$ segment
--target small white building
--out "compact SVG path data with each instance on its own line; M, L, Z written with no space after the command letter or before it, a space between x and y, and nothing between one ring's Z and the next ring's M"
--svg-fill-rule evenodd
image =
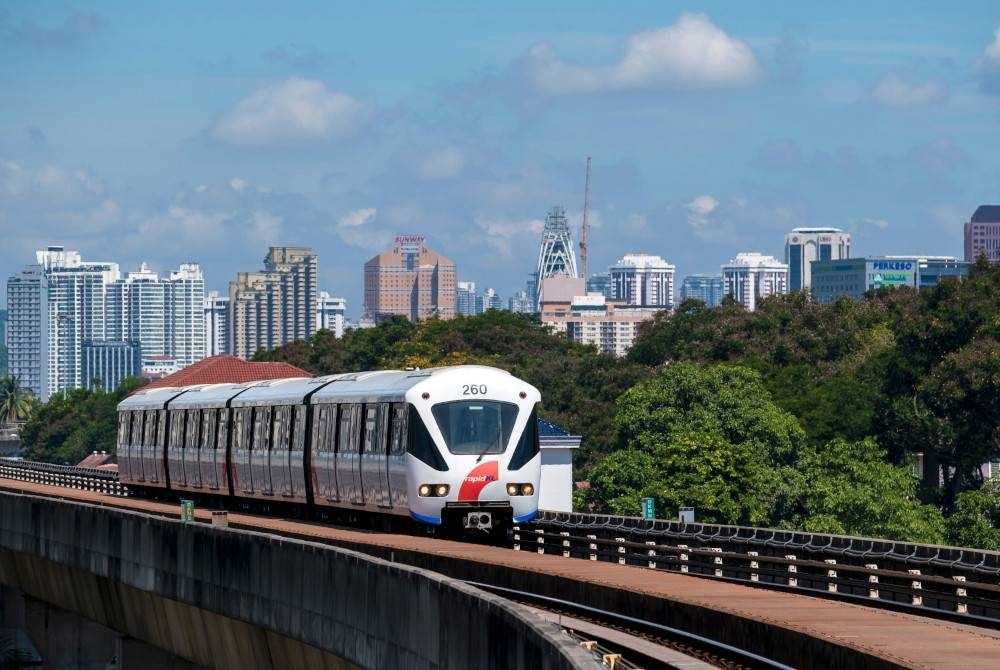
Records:
M541 459L541 472L539 488L539 508L546 511L573 512L572 496L574 485L572 461L573 450L579 448L582 438L578 435L573 435L561 427L544 419L539 419L538 424Z
M746 307L750 311L755 311L759 300L770 295L787 293L788 266L773 257L754 252L739 254L727 264L722 266L721 271L724 282L724 291Z

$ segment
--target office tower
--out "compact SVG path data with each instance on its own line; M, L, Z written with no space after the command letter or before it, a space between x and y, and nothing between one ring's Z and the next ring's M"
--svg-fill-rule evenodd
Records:
M6 309L0 309L0 376L5 376L7 373L6 336L7 312Z
M976 262L980 255L985 255L990 262L995 263L1000 262L1000 205L981 205L975 211L970 221L964 225L964 261Z
M489 288L481 295L476 296L476 313L480 314L492 309L498 310L503 309L503 303L502 299L493 288Z
M536 268L536 272L532 276L533 284L529 282L529 287L533 288L536 303L542 290L542 282L546 279L554 277L565 277L576 278L578 274L574 249L571 239L568 221L565 215L565 210L559 206L554 206L548 211L543 229Z
M724 283L721 275L713 275L696 274L684 277L681 287L681 301L691 298L701 300L707 307L715 307L720 304L724 293Z
M205 356L208 357L228 353L228 343L229 331L228 320L229 312L228 307L229 301L228 296L221 296L218 291L210 291L204 298L203 308L204 328L206 344Z
M108 324L105 339L118 342L139 341L143 356L167 356L176 361L180 369L203 359L206 354L206 337L204 307L204 280L199 265L192 263L183 263L166 278L162 278L142 262L138 271L128 272L125 277L107 285Z
M106 302L106 286L119 279L118 265L113 263L83 261L77 251L66 251L62 246L50 246L44 251L36 251L36 259L47 279L48 296L47 305L48 350L47 369L43 372L44 398L63 390L83 387L86 382L83 376L81 352L84 340L107 340L108 313Z
M48 281L40 265L32 265L7 280L7 326L8 374L18 379L22 387L29 390L43 401L48 400L48 388L45 382L48 365Z
M773 257L754 252L740 253L726 265L722 266L722 272L726 294L731 295L749 310L754 311L759 300L770 295L787 293L788 266Z
M860 300L868 290L885 287L900 287L923 288L937 286L942 278L967 278L972 262L945 256L884 256L864 258L846 259L838 261L813 261L812 266L813 279L812 291L819 303L830 303L842 296Z
M336 338L343 337L345 326L346 300L341 297L332 297L329 292L320 292L317 300L316 319L316 330L328 330L334 333Z
M141 376L141 344L137 341L104 341L84 340L81 349L83 375L85 387L91 390L103 389L109 392L114 390L127 378Z
M674 303L673 296L675 267L658 256L642 253L627 254L609 269L613 299L632 306L671 309Z
M610 273L596 273L587 278L586 285L587 294L596 293L601 294L607 299L613 299L613 287Z
M259 348L271 349L293 341L310 339L315 330L315 313L317 297L317 257L309 247L271 247L264 261L264 270L252 272L238 272L237 279L229 284L229 353L244 359L250 358Z
M426 319L436 316L442 319L454 318L456 310L456 267L454 263L426 246L424 236L398 236L392 248L370 259L364 266L364 315L378 322L392 315L402 315L413 321Z
M468 316L474 315L478 313L478 296L475 282L461 282L457 282L456 295L456 313Z
M785 237L785 263L789 266L788 283L788 291L808 290L811 285L810 262L845 259L850 257L850 235L837 228L796 228Z
M518 291L508 300L508 310L515 313L532 313L537 311L535 299L532 294L527 291Z

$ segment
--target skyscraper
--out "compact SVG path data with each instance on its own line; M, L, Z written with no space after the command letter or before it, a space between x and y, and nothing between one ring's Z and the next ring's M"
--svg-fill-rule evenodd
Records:
M644 253L629 253L609 268L613 299L622 301L631 306L669 309L673 308L674 277L675 267L658 256Z
M528 284L534 290L534 298L537 303L541 290L541 284L546 279L556 277L564 277L577 278L578 274L574 249L571 239L568 221L565 215L565 210L559 206L554 206L548 211L543 229L536 268L533 278L534 284Z
M330 293L324 291L319 293L316 310L316 330L328 330L334 333L336 338L343 337L345 325L346 299L339 297L332 297Z
M476 315L478 309L477 302L478 296L475 282L461 282L457 282L456 295L456 313L468 316Z
M85 340L81 346L83 374L86 388L93 390L101 388L107 391L114 391L127 377L139 377L141 373L140 343L136 341L97 341Z
M480 314L492 309L499 310L503 309L503 303L502 299L493 288L487 288L482 295L476 296L476 313Z
M724 281L726 294L731 295L749 310L754 312L760 299L770 295L787 293L788 266L771 257L752 252L750 253L740 253L726 265L722 266L722 274Z
M7 282L7 293L8 321L7 326L8 374L18 379L22 387L28 389L43 401L48 399L48 388L45 382L48 365L48 281L40 265L31 265L18 274L10 277Z
M696 274L684 277L681 287L681 301L691 298L701 300L706 306L711 307L719 306L724 295L724 283L722 275L713 275Z
M204 328L206 343L206 357L228 353L229 327L228 296L220 296L219 291L210 291L204 298L203 308Z
M789 267L788 284L788 291L808 290L811 285L811 262L815 260L825 261L850 258L850 235L837 228L796 228L785 237L785 262Z
M977 208L969 222L964 225L964 260L973 262L977 261L980 255L985 255L990 262L995 263L1000 262L1000 205L982 205Z
M454 263L426 246L424 236L398 236L392 248L370 259L364 266L364 315L377 321L392 315L402 315L413 321L427 319L434 316L444 319L454 318L456 308L456 281L457 271Z
M315 313L317 297L317 256L308 247L271 247L264 261L264 270L254 272L240 272L229 287L229 352L240 358L249 359L260 348L272 349L292 341L309 339L315 331Z

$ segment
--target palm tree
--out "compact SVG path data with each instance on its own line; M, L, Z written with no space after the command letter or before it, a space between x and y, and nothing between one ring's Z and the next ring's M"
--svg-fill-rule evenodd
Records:
M33 404L33 397L30 391L21 386L16 376L5 376L0 379L0 423L12 423L26 420L31 412Z

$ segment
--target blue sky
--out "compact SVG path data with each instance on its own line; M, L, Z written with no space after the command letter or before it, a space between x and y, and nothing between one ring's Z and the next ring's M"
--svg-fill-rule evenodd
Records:
M258 269L269 245L312 245L320 256L321 289L347 298L349 316L361 313L362 264L399 234L425 234L429 245L458 263L459 277L508 295L522 287L536 260L538 233L547 208L561 203L579 226L586 156L593 156L590 269L596 272L631 251L655 252L678 266L678 274L713 273L739 250L783 255L783 234L795 226L834 226L852 231L855 255L916 253L962 255L962 226L978 204L1000 202L1000 5L994 2L688 3L388 3L284 3L17 2L0 5L0 272L5 278L33 260L33 250L52 243L79 249L87 259L118 261L126 271L144 261L164 272L189 259L203 264L207 287L224 291L237 271Z

